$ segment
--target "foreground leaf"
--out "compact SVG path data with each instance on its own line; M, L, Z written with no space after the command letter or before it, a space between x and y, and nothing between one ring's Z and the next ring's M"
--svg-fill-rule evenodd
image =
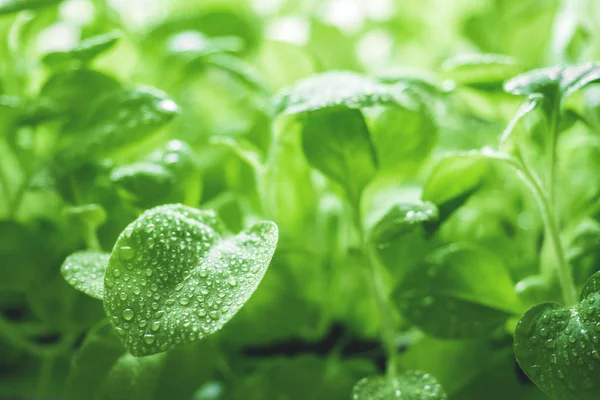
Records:
M597 399L600 387L600 273L596 273L586 282L581 295L581 302L572 308L562 307L554 303L545 303L534 306L523 315L516 328L514 339L514 351L519 364L528 377L549 396L557 400L588 400Z
M104 297L104 277L110 254L98 251L87 250L74 253L67 257L61 267L61 272L66 281L78 290L95 298L102 300Z
M276 113L289 114L299 114L337 107L360 108L381 105L412 105L410 99L403 93L366 76L354 72L344 71L331 71L303 79L286 89L276 97L275 102Z
M506 268L495 255L482 249L466 245L450 245L439 249L429 255L424 266L418 267L409 272L394 297L405 318L433 337L453 339L474 338L487 335L500 326L511 316L519 312L522 307L513 289L514 285Z
M448 398L440 384L429 374L418 371L408 371L396 377L393 382L383 376L372 376L364 378L355 385L352 392L352 400L391 400L395 399L402 400L445 400Z
M179 345L193 342L220 329L242 306L257 288L272 258L277 242L277 227L272 222L260 222L235 236L227 236L214 212L199 210L181 205L164 205L147 211L123 231L116 243L110 258L105 278L105 309L126 347L135 356L149 355L170 349Z

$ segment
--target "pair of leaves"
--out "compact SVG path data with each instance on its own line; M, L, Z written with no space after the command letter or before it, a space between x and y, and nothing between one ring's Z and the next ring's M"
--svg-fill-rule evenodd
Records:
M403 400L447 400L448 398L440 384L429 374L418 371L409 371L395 377L391 380L383 376L372 376L364 378L355 385L352 392L352 400L390 400L394 399Z
M241 308L258 286L272 258L277 242L277 228L272 222L260 222L235 236L227 236L218 217L212 211L202 211L181 205L164 205L147 211L125 229L118 239L110 256L96 252L76 253L67 258L61 270L65 278L77 288L94 297L103 299L105 310L121 339L131 353L136 356L148 355L168 350L179 345L193 342L220 329Z
M588 400L597 399L600 385L600 273L596 273L589 278L583 288L580 303L572 307L562 307L554 303L544 303L536 305L527 311L520 320L515 330L514 343L515 356L521 367L531 380L548 395L557 400Z

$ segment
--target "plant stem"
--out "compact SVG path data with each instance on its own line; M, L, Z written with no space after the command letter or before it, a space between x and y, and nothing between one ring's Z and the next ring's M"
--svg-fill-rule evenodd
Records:
M48 390L49 385L52 379L52 374L54 366L55 358L53 355L48 355L41 358L39 378L37 386L37 398L42 399L47 398Z
M519 175L531 189L537 202L547 233L556 253L557 273L562 294L563 299L566 305L571 306L577 304L577 293L575 284L572 276L570 267L566 259L563 247L560 238L558 226L553 205L550 198L545 193L539 180L525 164L520 163L518 164L511 164L517 171Z
M370 283L377 306L381 322L381 339L385 348L387 360L386 371L387 375L391 382L395 385L395 378L397 374L395 361L396 353L396 345L395 338L396 334L393 321L393 313L389 306L383 281L380 271L381 266L375 248L370 244L362 226L360 215L359 207L356 205L354 214L355 224L359 232L361 248L365 257L366 257Z
M551 113L550 124L548 128L550 133L549 165L548 167L549 171L548 182L549 201L554 209L556 206L556 186L557 164L557 154L558 132L559 114L560 110L559 105L555 105Z

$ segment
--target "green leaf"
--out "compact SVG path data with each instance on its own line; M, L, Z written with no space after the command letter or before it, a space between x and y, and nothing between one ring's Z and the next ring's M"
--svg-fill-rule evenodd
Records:
M394 295L395 300L406 318L427 333L435 337L460 339L477 337L487 335L507 321L510 316L520 312L522 307L514 291L514 284L507 270L500 260L492 253L471 245L458 244L441 247L427 256L425 264L410 271Z
M68 380L67 392L69 400L95 399L100 391L105 380L115 362L126 352L108 321L104 320L89 331L81 347L74 356L70 370Z
M573 93L581 89L589 84L600 80L600 63L592 62L582 64L573 66L556 66L533 70L520 75L510 80L505 83L505 91L518 95L528 95L539 93L548 97L551 103L555 100L560 102Z
M32 121L43 120L44 114L57 115L67 114L70 118L80 119L86 116L90 111L90 106L94 105L100 98L120 89L121 85L114 77L101 72L84 68L78 68L69 70L57 72L51 75L41 88L38 100L31 109L24 117L25 121Z
M430 154L437 141L438 133L438 127L431 112L422 100L416 100L417 106L410 108L397 106L385 108L376 118L370 126L381 169L393 171L404 176L415 173L424 161Z
M537 125L541 122L546 122L540 111L543 103L543 96L537 94L533 94L528 96L527 100L523 103L502 134L500 140L499 149L507 153L522 156L523 149L528 150L527 146L525 146L527 135L532 135L535 131Z
M0 4L0 15L10 14L25 10L33 10L48 7L59 4L63 0L3 0Z
M400 89L380 83L376 80L354 72L344 71L333 71L316 75L300 80L290 87L285 89L274 98L276 114L300 114L340 107L353 108L357 109L381 105L391 105L412 106L412 100Z
M216 348L213 343L207 341L166 353L142 358L136 358L128 354L108 321L104 320L89 332L80 348L75 355L69 372L67 398L71 400L86 399L122 398L157 399L172 398L181 399L190 398L194 391L205 382L212 378L216 365Z
M78 290L100 300L104 299L104 277L110 254L99 251L86 250L77 252L72 254L66 258L61 267L61 272L66 281Z
M255 70L253 66L242 59L232 55L226 54L215 54L206 59L207 64L226 72L245 85L250 89L262 94L267 94L270 92L261 78L257 70Z
M170 194L175 181L175 176L166 168L162 165L144 161L125 165L116 168L111 171L110 178L124 193L126 197L131 199L142 206L157 205L161 203L164 197Z
M118 359L109 372L106 377L101 394L98 396L98 400L145 400L149 399L154 391L156 386L167 355L165 354L155 354L148 357L141 358L135 357L130 354L125 354Z
M410 232L418 226L424 223L434 221L438 218L438 210L436 206L427 202L419 203L401 203L393 205L379 221L372 228L370 234L370 240L374 243L381 245L390 242L399 236Z
M334 112L317 113L309 116L302 121L302 145L305 156L311 165L344 187L351 201L357 201L364 187L375 175L377 168L377 163L375 151L370 139L369 132L362 114L360 110L348 109L340 109Z
M390 400L394 399L403 400L445 400L449 399L441 386L434 377L429 374L418 371L407 371L397 376L391 382L387 377L381 376L372 376L364 378L357 383L352 391L352 400Z
M258 364L249 375L235 378L231 385L227 385L223 400L236 400L240 399L253 400L275 399L298 400L314 399L343 400L348 400L353 385L360 377L374 373L374 367L370 361L359 358L347 358L341 359L333 357L325 358L309 354L290 357L273 357Z
M170 349L179 345L193 342L220 329L236 313L255 291L265 272L274 253L277 241L277 226L271 222L258 222L250 228L234 236L227 235L215 213L211 211L202 211L181 205L165 205L149 210L128 226L118 238L110 258L105 277L105 309L126 347L135 356L149 355Z
M475 188L479 184L487 170L487 159L478 151L451 153L446 155L437 162L429 176L423 190L422 200L434 203L439 207L448 202L459 197Z
M596 273L589 278L583 288L580 303L570 308L553 303L538 304L527 311L520 320L515 331L514 342L515 355L519 364L528 377L550 397L557 400L588 400L597 399L600 386L600 273Z
M478 87L500 86L506 80L524 71L524 67L514 58L503 55L489 54L470 54L458 56L444 61L441 68L444 77L451 80L459 85Z
M173 119L177 112L177 106L166 94L155 89L142 87L135 89L118 91L102 99L99 103L94 113L83 122L81 126L76 127L78 134L60 148L55 156L55 166L61 171L68 170L92 159L96 159L113 151L120 150L128 145L144 139Z
M88 227L95 229L106 222L107 216L105 209L101 206L97 204L86 204L86 205L66 207L63 211L63 214L68 218Z
M55 67L62 64L73 63L78 63L85 64L91 62L94 58L113 47L117 43L121 36L120 32L114 31L104 34L95 36L84 40L76 47L67 51L58 51L49 53L42 57L42 62L48 66Z

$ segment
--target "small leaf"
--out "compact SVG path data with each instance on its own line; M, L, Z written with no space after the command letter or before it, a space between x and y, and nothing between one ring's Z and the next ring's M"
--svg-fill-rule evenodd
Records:
M439 207L448 202L475 188L480 182L487 170L487 162L485 156L478 151L470 151L466 152L450 153L438 161L428 178L423 191L422 200L434 203Z
M562 307L554 303L542 303L531 308L522 316L515 330L514 343L515 355L520 366L530 379L551 398L558 400L597 400L600 386L600 273L596 273L589 278L582 291L580 303L571 308Z
M61 272L66 281L78 290L95 298L102 300L104 297L104 277L109 258L109 254L104 252L87 250L77 252L72 254L66 258L61 267Z
M473 338L489 334L508 320L510 316L521 311L521 305L513 289L514 284L506 268L494 254L473 246L462 244L443 247L428 255L426 264L410 271L394 296L405 317L427 333L438 338L460 339Z
M9 14L25 10L31 10L43 8L48 7L59 4L63 0L4 0L0 2L0 15Z
M408 371L399 375L391 382L387 377L381 376L370 376L362 379L353 387L352 396L352 400L391 400L395 399L402 400L447 400L448 398L444 390L434 377L429 374L418 371Z
M391 241L395 238L411 231L417 226L426 222L435 221L438 216L438 210L436 206L427 202L419 203L404 203L396 204L389 209L386 213L374 226L371 231L370 236L372 242L378 244L383 244Z
M412 106L412 102L408 96L400 90L387 85L382 84L371 78L354 72L344 71L332 71L306 78L283 90L274 100L276 113L291 114L299 114L338 107L347 107L356 109L381 105L391 105Z
M451 80L460 85L479 87L487 87L491 85L496 85L500 86L502 82L524 71L524 67L514 58L497 54L468 54L455 57L447 60L442 64L441 69L444 77Z
M97 204L86 204L86 205L66 207L63 212L66 217L94 229L103 224L107 218L106 212L103 207Z
M277 227L271 222L260 222L235 236L226 235L218 218L213 211L202 211L181 205L164 205L147 211L125 229L116 242L107 267L104 303L105 309L126 347L134 356L143 356L165 351L179 345L193 342L220 329L246 302L260 283L274 253L277 241Z
M89 63L91 61L97 56L113 47L117 43L121 36L119 32L115 31L104 34L95 36L82 41L77 47L67 51L58 51L49 53L42 57L42 62L47 65L53 67L71 62L75 62L83 64Z
M94 114L76 128L78 134L59 149L56 155L55 164L60 171L66 171L92 159L96 159L113 151L120 150L129 144L142 140L173 119L177 112L177 106L166 94L155 89L147 88L139 88L130 90L122 90L114 93L104 98L97 107Z
M357 201L363 189L376 173L377 163L375 151L370 139L369 132L362 114L360 110L348 109L340 109L333 112L326 112L310 115L303 121L302 138L302 144L305 155L310 164L318 169L325 175L339 183L345 188L349 198L353 201Z
M149 162L139 162L117 167L111 171L110 178L131 200L144 205L152 204L156 205L155 201L160 199L169 194L174 183L175 179L174 175L166 168L162 165Z

